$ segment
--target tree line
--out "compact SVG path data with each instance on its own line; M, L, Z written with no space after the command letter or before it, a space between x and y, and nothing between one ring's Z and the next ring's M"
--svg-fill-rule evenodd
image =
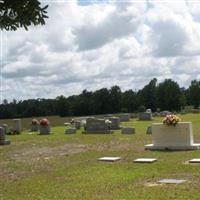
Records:
M156 78L154 78L146 85L141 89L137 91L132 90L132 89L122 92L119 86L114 86L109 89L105 88L100 89L93 92L85 90L80 94L67 97L62 95L57 97L54 99L43 99L45 98L22 100L19 101L15 100L8 102L5 98L0 106L0 119L10 118L42 116L58 115L62 117L67 116L79 116L111 113L128 112L139 112L143 111L147 108L151 108L154 111L164 110L175 111L180 111L187 105L191 105L197 109L200 105L200 81L193 80L188 88L180 87L177 82L176 82L171 79L166 79L162 82L158 83Z

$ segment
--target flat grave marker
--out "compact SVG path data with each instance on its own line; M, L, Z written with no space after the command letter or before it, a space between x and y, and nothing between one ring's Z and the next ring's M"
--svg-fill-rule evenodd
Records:
M97 160L102 161L106 161L113 162L121 160L121 157L102 157Z
M190 160L189 159L189 163L200 163L200 158L195 158Z
M76 133L76 128L68 128L65 130L65 134L72 134Z
M155 158L139 158L137 159L136 159L132 162L139 163L152 163L158 160Z
M169 184L180 184L186 182L186 180L176 179L160 179L162 180L158 181L158 183Z
M135 128L129 127L124 127L121 129L121 133L124 134L134 134L135 132Z

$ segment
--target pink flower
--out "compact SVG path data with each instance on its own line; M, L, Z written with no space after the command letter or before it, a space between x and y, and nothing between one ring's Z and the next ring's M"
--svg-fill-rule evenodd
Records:
M167 125L174 125L175 126L180 120L181 122L181 119L175 115L168 115L163 119L163 123Z
M44 118L40 120L40 125L46 126L44 125L49 125L51 123L47 120L49 119Z
M40 122L36 119L32 119L32 120L31 124L34 125L38 125L39 123Z

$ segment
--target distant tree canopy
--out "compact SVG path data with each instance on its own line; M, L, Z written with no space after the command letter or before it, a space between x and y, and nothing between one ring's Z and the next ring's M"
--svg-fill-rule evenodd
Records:
M194 105L195 108L198 108L200 104L200 81L194 80L191 82L191 84L189 88L189 100L192 105Z
M75 95L67 97L63 96L64 95L59 96L54 99L30 99L22 101L18 101L14 100L11 103L4 99L2 104L0 104L0 118L2 119L6 118L25 117L30 117L54 115L60 115L61 117L68 116L79 116L100 114L126 112L142 112L146 110L144 109L150 108L154 111L160 110L179 111L186 105L192 105L197 109L200 105L200 81L193 80L188 88L189 89L181 88L179 87L178 83L170 79L167 79L157 85L157 79L154 78L146 85L139 91L134 91L130 89L126 91L122 92L119 86L114 86L109 89L105 88L102 88L93 92L85 90L79 95Z
M0 29L3 30L8 30L6 31L12 30L14 31L21 27L26 28L24 29L28 30L28 26L35 25L44 25L45 23L45 18L48 18L47 13L47 9L48 5L41 7L41 3L37 0L0 0Z

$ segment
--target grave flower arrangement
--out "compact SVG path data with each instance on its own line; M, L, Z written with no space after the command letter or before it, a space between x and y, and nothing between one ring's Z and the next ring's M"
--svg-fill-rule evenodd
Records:
M32 120L31 124L34 125L38 125L39 123L40 122L36 119L32 119Z
M51 123L47 120L49 119L44 118L40 120L40 125L45 126L49 125Z
M167 115L163 120L163 124L170 126L176 126L178 122L182 121L181 120L178 116L174 115Z

